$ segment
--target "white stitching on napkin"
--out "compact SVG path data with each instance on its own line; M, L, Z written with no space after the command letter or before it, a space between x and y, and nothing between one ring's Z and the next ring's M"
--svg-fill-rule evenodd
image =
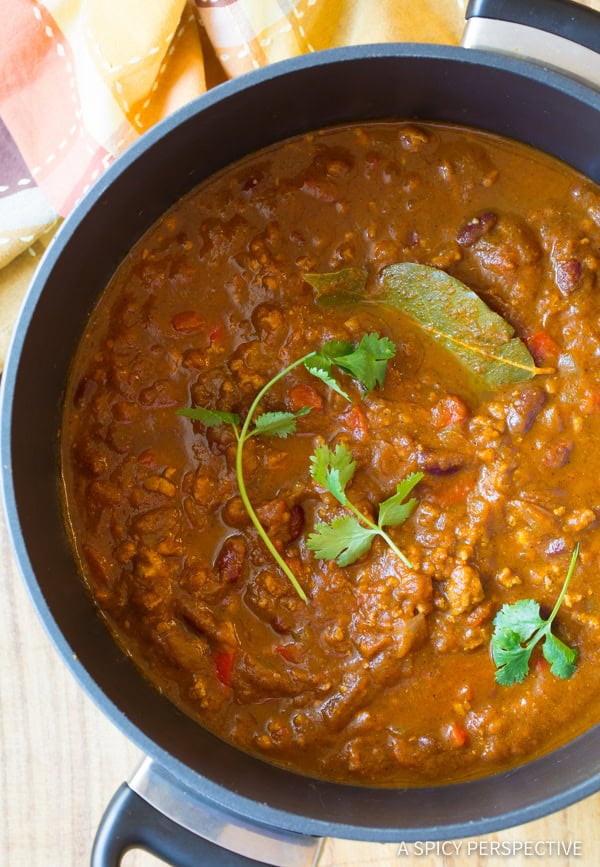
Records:
M58 218L55 216L48 220L48 224L42 230L35 234L29 234L17 237L11 236L0 236L0 246L4 246L11 243L18 242L28 244L37 237L39 239L50 232L57 225ZM36 254L31 253L31 248L28 249L31 255L38 255Z
M94 51L100 60L102 66L108 73L113 74L120 72L127 66L135 66L161 51L157 44L153 46L143 55L133 57L121 64L112 64L104 55L101 47L94 35L92 30L88 25L86 32ZM169 58L174 53L176 40L183 34L188 23L196 19L191 12L188 17L182 21L179 29L170 33L163 41L167 44L171 43L162 62L148 96L142 106L142 110L148 109L152 95L158 88L158 81L165 69ZM131 107L129 103L123 96L123 84L118 80L113 84L118 95L118 100L125 113L129 114ZM139 128L143 127L143 122L139 113L133 119L133 124Z
M142 111L145 111L149 106L153 95L158 89L159 85L159 81L165 70L168 64L169 59L175 51L177 42L186 30L187 25L195 21L195 17L192 11L182 22L177 31L171 35L173 40L163 59L151 88L148 96L144 101L142 105ZM132 121L137 128L142 128L144 124L141 117L141 113L137 113Z
M15 186L19 187L23 187L28 185L32 183L32 179L28 177L24 177L15 182ZM9 191L11 187L7 184L2 184L4 185L0 185L0 193L3 193Z
M98 41L97 41L90 26L86 27L86 33L96 54L100 60L102 66L107 72L111 74L120 72L128 66L133 66L143 62L148 58L156 54L160 51L160 45L153 45L145 54L133 57L120 64L113 64L106 58ZM168 44L175 35L175 30L164 40Z

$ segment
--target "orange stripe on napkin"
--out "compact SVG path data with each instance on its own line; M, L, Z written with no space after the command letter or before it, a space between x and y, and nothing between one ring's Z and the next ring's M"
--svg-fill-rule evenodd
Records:
M71 48L53 19L43 7L24 0L0 0L0 20L11 20L12 38L0 44L0 67L4 71L0 83L0 112L35 181L44 191L53 207L61 214L67 214L108 154L87 132L81 122L81 111Z

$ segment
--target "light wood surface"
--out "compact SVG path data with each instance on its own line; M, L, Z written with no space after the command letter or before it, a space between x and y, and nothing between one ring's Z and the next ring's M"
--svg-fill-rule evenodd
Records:
M66 669L39 622L11 556L4 518L0 518L1 599L0 621L0 867L85 867L88 863L94 833L108 799L141 758L139 752L91 703ZM563 867L594 867L600 863L600 793L558 814L530 824L479 839L480 846L489 846L491 841L556 841L578 843L582 853L579 857L485 857L485 850L467 851L467 840L460 843L460 854L421 855L419 847L409 846L407 855L399 851L397 844L374 844L326 840L317 867L400 867L407 864L425 867L475 867L505 863L522 867L533 863ZM129 853L124 860L125 867L148 867L160 863L146 853Z

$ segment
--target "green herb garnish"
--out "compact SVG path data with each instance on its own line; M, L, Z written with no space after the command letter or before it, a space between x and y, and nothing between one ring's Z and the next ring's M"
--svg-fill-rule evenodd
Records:
M308 414L312 407L304 407L295 412L265 412L253 419L260 403L271 388L281 379L295 368L304 365L307 371L324 382L350 402L350 397L339 384L333 373L334 367L352 376L366 393L377 385L382 385L388 360L394 356L396 349L393 342L376 334L366 334L357 346L348 341L327 341L320 350L305 355L280 371L260 390L254 399L243 422L238 414L198 406L178 410L178 414L201 422L207 427L223 424L230 424L237 440L236 459L236 476L241 499L252 522L267 548L302 600L307 601L306 595L292 571L274 545L260 521L248 497L243 471L243 449L247 440L256 435L274 436L285 438L296 431L297 419Z
M514 328L502 317L490 308L476 292L441 269L413 262L403 262L386 266L379 276L377 290L367 295L367 272L361 269L349 268L330 273L304 275L304 279L315 289L318 303L330 306L349 304L355 305L359 302L381 304L394 308L410 318L449 352L480 386L487 389L531 379L535 375L555 373L554 369L537 367L524 342L516 336Z
M546 621L541 618L539 604L531 599L521 600L513 604L505 604L497 614L494 620L494 631L491 642L492 658L497 667L495 678L500 685L511 685L522 682L528 673L531 654L536 644L543 639L542 650L544 657L550 664L550 670L557 678L568 679L574 672L578 653L558 639L551 631L551 627L564 598L574 571L579 551L579 543L576 543L562 589L551 613Z
M357 380L368 394L376 385L382 386L388 360L394 356L396 351L395 344L387 338L372 333L364 335L357 347L347 341L330 341L324 345L320 352L314 353L306 365L309 371L347 399L351 400L331 375L331 370L334 365Z
M350 510L354 514L337 517L330 523L317 524L313 533L308 537L307 546L320 559L335 560L342 567L352 564L369 550L375 537L381 536L406 566L412 568L410 561L398 548L382 527L387 526L397 526L405 522L416 506L416 499L412 498L406 502L406 498L423 477L423 472L413 473L397 485L396 493L379 504L378 519L376 524L357 509L347 497L345 490L356 469L356 464L350 451L345 445L339 444L333 452L327 445L319 446L311 458L311 477L322 487L329 491L341 505Z

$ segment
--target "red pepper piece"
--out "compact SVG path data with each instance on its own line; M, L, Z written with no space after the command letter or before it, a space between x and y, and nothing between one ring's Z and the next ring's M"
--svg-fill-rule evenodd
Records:
M223 340L225 333L225 329L223 323L218 323L209 333L209 338L211 345L215 343L219 343Z
M233 665L235 655L233 651L223 651L214 654L214 660L217 677L224 686L229 687L231 684Z
M277 653L285 660L294 664L298 664L302 662L304 658L304 650L296 644L292 643L283 645L280 645L275 648Z
M157 460L155 455L149 448L138 455L138 459L139 463L149 467L157 467Z
M440 486L431 491L430 497L437 504L441 506L462 502L475 486L476 476L470 473L462 473L444 487Z
M533 357L537 365L542 365L548 362L556 359L560 352L560 347L552 337L543 331L539 331L530 336L526 341L527 346Z
M342 418L343 423L347 430L353 434L356 439L362 439L369 436L369 431L366 417L364 412L360 406L354 405Z
M305 384L298 384L291 389L289 393L287 402L291 411L297 411L305 407L311 407L319 410L323 408L323 400L316 390L312 386Z
M433 423L436 428L444 428L454 424L460 423L467 419L469 415L469 411L463 400L455 395L448 395L437 402L432 411L432 419Z
M446 738L452 748L459 748L464 747L468 739L468 733L465 728L454 722L451 722L446 728L445 732Z

